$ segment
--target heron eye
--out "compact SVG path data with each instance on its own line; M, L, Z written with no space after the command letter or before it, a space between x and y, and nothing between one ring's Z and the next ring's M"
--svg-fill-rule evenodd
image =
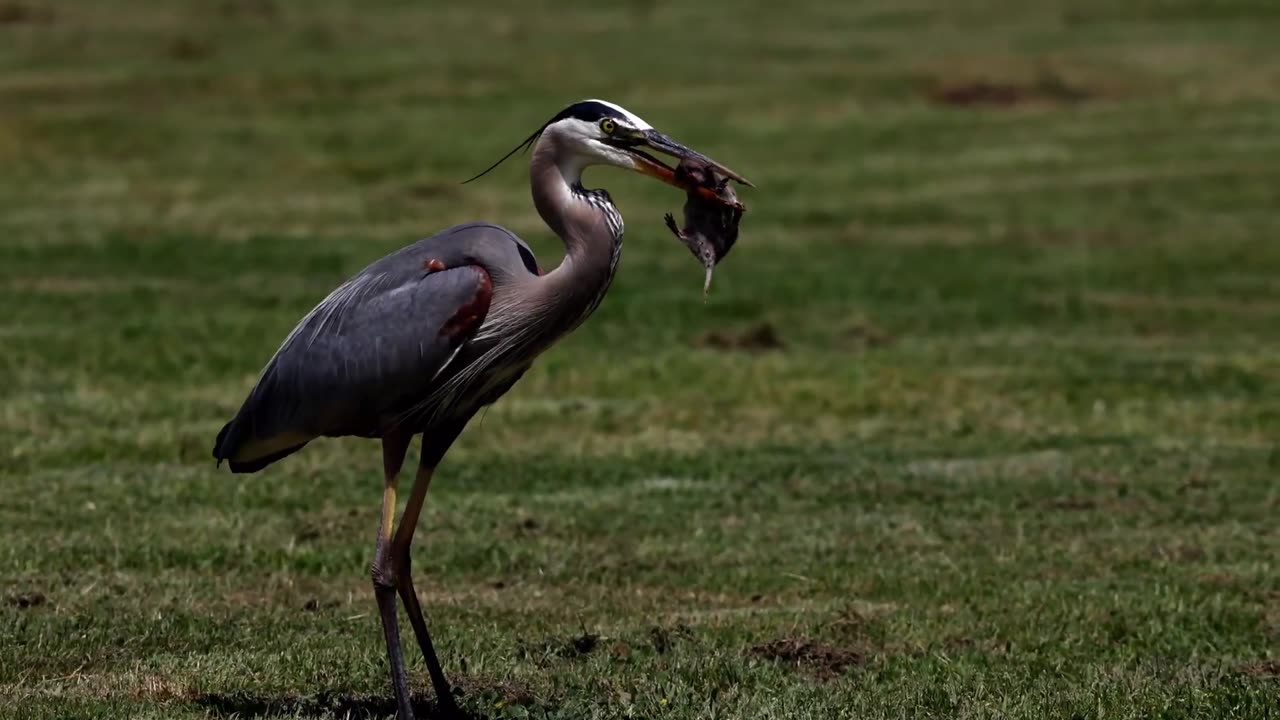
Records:
M615 121L609 118L605 118L601 120L600 125L601 129L607 134L612 134L616 129L616 125Z

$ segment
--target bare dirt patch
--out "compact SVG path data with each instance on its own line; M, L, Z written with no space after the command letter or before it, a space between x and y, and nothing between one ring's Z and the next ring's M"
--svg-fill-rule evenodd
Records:
M701 347L727 351L741 351L758 352L783 349L785 344L772 324L765 322L743 330L735 331L711 331L700 337L695 344Z
M195 62L207 59L213 54L213 48L208 42L191 36L180 36L171 41L167 47L165 53L171 59L181 62Z
M549 716L554 709L531 684L518 678L507 678L499 679L483 673L456 678L454 689L455 695L462 698L480 698L479 707L494 707L499 709L509 706L520 706L530 710L542 710L542 716ZM504 717L513 716L508 710L500 715ZM470 715L477 720L480 716Z
M522 658L540 660L545 660L553 657L568 658L575 658L585 656L593 652L600 644L602 637L584 629L581 634L572 636L568 638L549 638L539 641L527 641L522 639L517 641L517 652Z
M935 104L954 107L984 107L1007 108L1029 105L1072 105L1093 99L1100 95L1098 91L1069 81L1056 71L1046 68L1040 70L1031 81L1000 80L987 78L937 79L925 94Z
M665 654L673 649L679 641L687 640L693 637L692 628L686 624L680 623L672 627L655 626L649 631L650 643L657 654Z
M1274 658L1269 659L1245 665L1241 667L1241 671L1245 674L1256 678L1273 679L1280 679L1280 659Z
M44 594L37 592L12 594L6 598L6 605L20 609L26 609L40 606L47 602L47 598Z
M820 680L830 680L842 675L848 668L863 665L866 661L866 654L860 649L837 646L806 638L785 638L751 647L750 653L782 664L804 672Z
M49 7L37 7L20 2L6 2L0 4L0 25L41 24L53 23L56 13Z

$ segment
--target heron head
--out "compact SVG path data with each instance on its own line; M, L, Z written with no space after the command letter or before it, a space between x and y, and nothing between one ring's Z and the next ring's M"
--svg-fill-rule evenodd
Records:
M564 158L581 168L591 165L609 165L639 172L685 190L695 189L710 200L723 201L713 190L692 184L689 179L652 153L661 153L677 160L692 160L710 167L720 174L748 186L753 185L736 172L662 133L633 113L615 104L603 100L591 99L569 105L549 120L523 143L480 175L486 173L518 150L531 145L541 137L554 141Z

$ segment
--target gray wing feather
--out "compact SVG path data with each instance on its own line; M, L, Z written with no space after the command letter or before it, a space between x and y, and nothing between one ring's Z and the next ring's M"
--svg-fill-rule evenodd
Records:
M313 435L342 434L367 434L378 429L379 418L428 391L431 380L467 337L441 335L443 325L482 291L480 275L474 269L463 267L423 276L417 281L387 286L385 276L367 276L334 301L335 308L317 315L311 320L314 330L306 329L277 355L272 370L281 399L296 407L291 414L307 425L298 429Z
M467 334L443 335L440 330L460 311L486 290L484 276L470 265L481 265L495 282L507 274L527 272L533 255L515 236L499 226L475 224L451 228L380 259L337 288L298 323L265 368L236 417L222 430L213 454L242 464L324 435L379 436L387 423L431 394L436 376L472 336ZM448 269L428 274L423 264L432 259L441 260Z

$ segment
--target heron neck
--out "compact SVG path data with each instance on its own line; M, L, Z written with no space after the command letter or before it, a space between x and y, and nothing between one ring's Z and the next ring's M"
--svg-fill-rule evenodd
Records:
M538 142L534 149L531 165L531 184L534 204L543 220L561 239L565 247L565 255L560 264L541 279L550 300L574 307L581 307L589 314L611 283L621 245L621 228L614 208L601 206L601 199L607 203L607 195L592 195L593 191L583 191L580 184L582 168L580 161L558 157L554 142ZM611 227L610 212L617 228Z

